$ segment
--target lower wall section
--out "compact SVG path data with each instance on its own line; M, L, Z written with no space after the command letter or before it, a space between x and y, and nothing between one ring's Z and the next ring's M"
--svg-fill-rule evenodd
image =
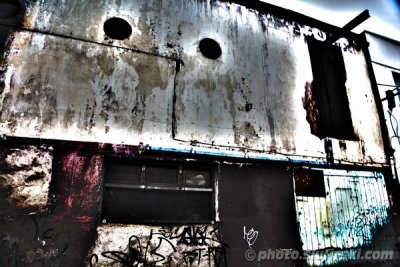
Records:
M346 262L350 259L355 259L357 254L361 249L371 245L378 232L382 230L388 223L389 202L382 173L377 172L332 170L305 170L301 173L296 175L296 205L301 239L303 244L302 248L308 254L307 261L311 266L322 266ZM316 178L321 178L320 185L315 182ZM314 192L305 189L313 187ZM315 173L320 173L320 177L316 177Z
M101 194L100 188L101 158L101 146L94 144L84 144L57 142L50 142L43 144L24 139L0 141L0 172L1 176L0 185L0 266L18 267L25 266L82 266L94 239Z
M295 261L291 260L264 259L260 253L269 249L274 251L299 250L299 242L296 224L293 184L289 169L282 165L263 163L259 164L236 165L226 164L220 165L220 209L223 241L229 245L227 252L227 266L277 266L281 267L294 266Z
M14 267L29 266L37 267L42 266L83 266L83 260L86 255L92 239L93 233L87 231L86 225L71 216L65 216L62 220L56 216L48 215L44 216L26 215L22 213L23 212L5 215L2 211L0 223L0 266Z
M282 257L287 253L308 251L303 235L312 236L314 230L297 223L293 170L302 166L291 166L264 161L233 161L232 159L150 151L132 146L19 139L0 140L0 266L14 267L19 266L111 266L115 267L130 266L142 267L149 266L231 266L235 267L258 266L306 266L308 262ZM391 225L393 217L389 209L384 218L376 212L373 219L387 221L385 229L370 232L369 241L362 249L374 249L383 248L393 250L399 236L394 234ZM105 220L105 209L104 192L108 192L110 196L119 195L121 190L132 190L120 202L111 200L109 208L116 208L130 216L129 221L123 224ZM318 227L319 220L315 221L316 229L334 224L338 219L330 212ZM310 194L318 196L327 191L301 188L297 180L296 189L298 194ZM154 221L154 211L168 218L175 221ZM157 202L152 196L166 191L173 192ZM196 217L199 211L209 210L211 220L207 221L209 217ZM398 266L398 260L381 265L375 262L373 266ZM185 196L178 201L168 203L176 196ZM362 182L356 173L352 180ZM39 184L36 191L31 191L31 186ZM342 264L350 266L355 262L347 261ZM370 194L361 194L369 200ZM324 178L315 174L315 179ZM331 184L329 188L339 190ZM40 202L32 201L40 197ZM386 197L384 203L388 207Z
M221 240L218 230L219 225L162 226L128 225L109 224L97 227L97 237L95 243L90 252L86 266L113 266L118 263L122 266L220 266L221 261L223 261L225 256L225 247Z

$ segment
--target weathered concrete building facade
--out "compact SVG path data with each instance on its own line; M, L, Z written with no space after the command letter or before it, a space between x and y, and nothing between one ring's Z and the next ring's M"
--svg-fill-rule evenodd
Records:
M399 110L398 106L399 102L398 92L400 84L400 43L394 40L369 32L365 33L368 42L370 43L369 49L371 56L371 61L380 96L385 113L385 117L391 144L395 157L392 161L396 162L396 171L399 172L399 163L395 160L400 158L400 150L397 129L397 122L400 117L399 114Z
M152 1L43 1L0 2L10 13L1 13L0 22L6 33L11 28L1 61L0 84L1 181L2 187L0 226L0 264L7 266L288 266L298 265L321 266L339 263L353 263L356 256L372 246L394 245L396 237L390 223L396 196L388 186L392 181L388 158L389 144L378 92L374 83L365 39L298 14L259 2L231 1L162 0ZM295 256L283 259L278 254L294 251L306 255L303 260ZM279 253L267 258L269 250ZM336 35L332 43L326 40Z

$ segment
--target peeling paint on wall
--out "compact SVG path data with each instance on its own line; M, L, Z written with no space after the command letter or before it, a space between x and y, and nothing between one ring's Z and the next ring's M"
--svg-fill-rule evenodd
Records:
M67 210L75 206L75 208L80 209L83 214L87 213L87 209L92 201L92 196L100 193L98 185L99 185L101 176L100 174L102 165L102 157L97 155L87 157L80 155L76 152L71 152L65 156L62 162L62 170L64 175L70 179L64 182L69 184L65 184L65 206ZM82 189L77 192L76 188Z
M61 222L71 216L73 221L80 225L81 230L87 233L94 231L94 226L97 220L97 213L99 209L101 194L101 184L103 165L103 158L104 146L101 144L89 144L75 143L69 145L68 149L63 149L62 146L58 147L56 158L59 163L55 168L58 176L52 186L56 205L54 205L53 210L56 211L56 215L53 219L57 222Z
M94 245L89 253L86 266L191 266L219 266L225 256L225 246L221 240L218 231L218 225L199 225L177 226L164 226L126 225L111 224L107 225L102 225L97 228L97 237Z
M51 139L56 146L53 159L51 147L47 147L49 171L44 174L58 173L52 180L53 198L50 216L18 218L3 213L1 219L10 223L1 225L1 252L7 254L4 263L47 265L61 263L71 266L86 256L86 266L125 266L166 265L219 266L225 259L225 244L221 241L218 225L183 225L157 226L104 224L96 227L101 210L101 184L104 156L132 158L141 155L162 159L164 151L207 154L226 157L234 156L273 160L297 161L312 160L312 164L343 163L375 165L386 164L380 127L364 56L352 40L341 38L334 44L342 48L347 77L346 86L354 129L360 140L319 139L313 116L318 114L314 107L311 82L313 78L306 36L323 41L331 34L320 29L225 1L169 0L126 0L48 1L29 1L23 29L14 33L1 67L0 78L0 134L14 137ZM317 265L324 261L335 262L335 255L372 243L377 228L387 223L388 202L381 173L333 171L324 170L324 196L296 196L303 250L311 253L308 260ZM260 236L268 231L249 222L254 219L261 221L271 214L278 222L268 219L268 224L278 228L286 215L274 201L285 200L293 202L288 196L264 197L266 190L272 193L288 175L279 171L276 186L263 176L246 188L241 179L252 180L244 173L233 184L238 170L230 169L229 186L218 188L227 179L215 180L215 205L219 208L219 194L225 195L221 203L224 210L215 217L228 221L229 235L234 231L236 221L242 221L260 231ZM112 17L122 18L132 27L131 35L123 40L114 40L103 31L104 22ZM41 146L27 147L9 151L10 158L4 157L4 164L17 170L35 164L21 162ZM203 38L215 39L221 49L221 55L215 60L205 57L198 46ZM17 178L25 183L42 180L42 174L31 173ZM9 234L15 221L34 231ZM334 253L318 258L318 249L334 248ZM9 189L14 177L0 176ZM64 144L57 139L92 143ZM260 173L269 175L279 168L274 167ZM262 166L254 166L254 175L263 170ZM246 202L237 204L237 195ZM162 150L147 155L146 150ZM20 191L30 189L25 185ZM254 187L259 194L254 197ZM338 209L346 204L348 209Z
M7 73L14 78L6 81L8 86L12 85L12 90L3 90L3 109L0 116L2 132L18 136L30 135L60 139L66 138L76 140L114 142L129 142L129 137L144 134L147 141L158 140L164 135L170 136L173 83L175 68L175 61L158 58L121 49L113 49L77 41L63 41L51 36L20 32L14 43L19 51L26 50L26 55L18 53L9 56L9 66L19 66L8 68ZM32 66L21 63L29 61L29 57L35 62Z
M31 32L18 31L10 47L3 70L4 89L0 97L1 112L0 127L2 133L15 136L73 140L136 145L142 142L145 146L186 151L202 151L205 145L209 153L248 156L248 151L258 156L268 155L322 159L326 158L323 141L311 133L303 106L304 84L313 80L306 37L310 36L323 41L329 34L317 28L256 11L233 3L214 1L176 1L173 6L167 1L139 1L89 1L77 4L62 1L50 6L49 1L35 1L29 7L24 24ZM346 86L355 130L361 141L346 140L347 151L339 150L338 140L333 140L334 161L367 164L385 163L379 120L374 114L365 120L365 109L375 114L374 103L370 103L372 93L362 51L357 50L353 41L342 38L335 43L342 48L348 77ZM132 35L124 40L112 40L103 32L103 23L111 17L120 17L132 26ZM216 61L205 57L199 51L199 41L204 38L214 39L220 45L222 53ZM70 21L70 13L79 19ZM85 16L89 12L97 16ZM363 151L360 142L365 143Z
M40 146L22 146L10 149L6 151L2 151L0 182L0 186L6 190L11 201L20 208L27 208L37 213L45 212L48 206L49 194L49 187L51 179L52 171L53 147L46 145L42 145Z
M372 33L366 33L367 40L370 44L369 50L372 58L372 64L379 92L380 98L383 99L386 97L386 90L394 90L393 92L399 91L395 89L398 84L398 78L396 78L400 72L400 43L383 38ZM397 169L393 171L393 176L398 178L400 171L400 135L398 129L398 123L400 116L400 111L398 105L400 99L396 97L395 101L397 105L391 111L389 108L388 101L382 101L383 109L391 145L391 146L394 151L394 158L392 159L396 166L392 167Z
M303 102L303 106L306 111L306 118L310 126L311 133L317 136L320 136L319 128L318 123L319 114L313 90L313 86L312 82L306 82L305 89L305 94L302 100Z

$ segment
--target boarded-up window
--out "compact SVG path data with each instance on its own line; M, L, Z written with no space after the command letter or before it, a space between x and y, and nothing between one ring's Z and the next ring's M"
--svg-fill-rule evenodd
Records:
M341 48L309 38L308 43L313 75L313 79L312 87L317 110L318 133L320 138L328 137L351 140L356 140L353 128L345 84L347 77Z
M208 223L212 221L214 212L213 206L214 200L212 176L212 168L209 166L197 166L182 164L175 162L159 162L155 161L131 162L125 162L109 159L106 163L103 198L102 219L107 222L118 223L144 223L148 224L177 223Z
M319 170L299 169L295 169L294 173L295 183L296 195L298 196L321 197L325 197L326 193L325 192L323 171Z

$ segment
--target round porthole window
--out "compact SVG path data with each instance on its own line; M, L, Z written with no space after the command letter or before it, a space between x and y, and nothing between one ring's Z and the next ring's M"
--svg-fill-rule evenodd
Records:
M104 31L107 36L113 39L122 40L127 39L132 33L132 29L129 23L125 20L120 18L115 17L108 19L104 24Z
M10 18L14 17L19 14L21 10L21 6L17 0L0 0L0 18Z
M210 59L217 59L221 56L222 52L220 45L214 40L209 38L205 38L201 40L199 44L199 49L203 56Z

